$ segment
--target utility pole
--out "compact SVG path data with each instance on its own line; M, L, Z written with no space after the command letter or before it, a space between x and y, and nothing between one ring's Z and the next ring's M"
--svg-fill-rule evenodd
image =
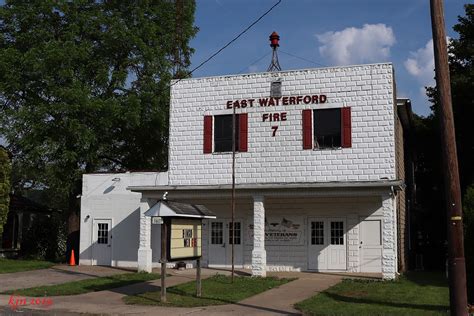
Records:
M234 105L233 109L232 120L232 181L231 204L231 226L229 230L231 234L230 238L231 242L231 262L232 266L231 271L231 282L234 283L234 246L235 226L234 222L235 218L235 169L236 141L235 143L236 135L236 109Z
M462 207L456 147L449 72L443 8L443 0L430 0L432 27L434 50L436 80L440 109L440 120L443 168L447 218L449 279L450 305L451 315L468 315L467 306L466 277L463 236Z

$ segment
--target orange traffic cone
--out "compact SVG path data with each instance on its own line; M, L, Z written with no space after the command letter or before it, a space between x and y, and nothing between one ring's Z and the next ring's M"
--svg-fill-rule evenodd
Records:
M76 265L74 253L74 251L72 248L71 253L69 264L70 266L74 266Z

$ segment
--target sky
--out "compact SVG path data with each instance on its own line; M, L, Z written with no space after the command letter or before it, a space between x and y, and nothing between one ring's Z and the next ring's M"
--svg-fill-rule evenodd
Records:
M266 71L271 61L271 50L268 37L274 30L280 35L279 62L283 70L301 69L366 63L393 62L397 87L397 97L411 98L414 113L425 116L429 114L430 110L424 87L434 85L434 67L429 0L282 0L280 4L229 47L193 73L193 77L198 77ZM195 50L192 60L191 70L231 40L279 0L196 0L195 24L200 30L190 44ZM466 0L444 0L445 18L447 37L458 38L452 27L458 22L457 17L464 14L464 6Z
M397 97L411 98L414 113L425 116L430 114L430 110L424 87L434 85L434 67L429 0L281 0L280 4L229 47L193 73L193 77L212 76L266 71L271 61L271 52L268 37L275 30L280 36L279 60L282 70L301 69L319 67L384 62L393 62L397 86ZM195 24L200 30L190 44L195 50L192 60L191 70L231 40L275 4L279 0L196 0ZM446 31L448 37L457 38L457 34L451 28L458 22L457 17L464 14L463 6L468 0L444 0ZM0 137L0 144L5 144L4 140ZM4 0L0 0L0 5L4 4Z

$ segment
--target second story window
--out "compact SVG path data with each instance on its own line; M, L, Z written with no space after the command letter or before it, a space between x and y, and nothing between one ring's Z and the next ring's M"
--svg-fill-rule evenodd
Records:
M347 148L352 147L351 113L351 107L344 107L342 108L321 109L309 110L311 109L303 110L302 124L303 122L303 149L322 149Z
M214 117L214 152L227 152L232 151L232 133L233 135L232 126L232 115L219 115ZM236 115L235 130L235 150L238 151L239 139L239 115Z
M207 154L215 152L232 152L232 114L228 115L204 116L204 153ZM234 143L236 152L247 152L248 142L248 113L236 114L235 132L236 132Z
M334 148L341 147L341 108L336 108L334 109L319 109L313 111L314 119L314 148Z

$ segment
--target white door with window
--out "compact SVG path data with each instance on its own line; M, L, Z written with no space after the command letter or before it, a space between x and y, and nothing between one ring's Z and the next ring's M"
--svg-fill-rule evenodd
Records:
M112 244L112 237L111 233L112 225L112 219L94 219L93 224L93 250L92 252L95 265L111 266Z
M363 217L360 221L360 246L359 244L361 263L360 268L360 272L382 272L382 223L380 219L363 219Z
M347 268L346 258L347 256L345 219L339 218L309 218L308 223L308 239L309 243L308 248L308 269L315 270L346 270Z
M237 267L243 267L243 235L242 231L243 227L242 220L235 220L234 225L234 229L232 229L231 220L225 219L220 220L211 220L209 227L209 267L230 267L232 264L232 234L234 237L234 265Z

